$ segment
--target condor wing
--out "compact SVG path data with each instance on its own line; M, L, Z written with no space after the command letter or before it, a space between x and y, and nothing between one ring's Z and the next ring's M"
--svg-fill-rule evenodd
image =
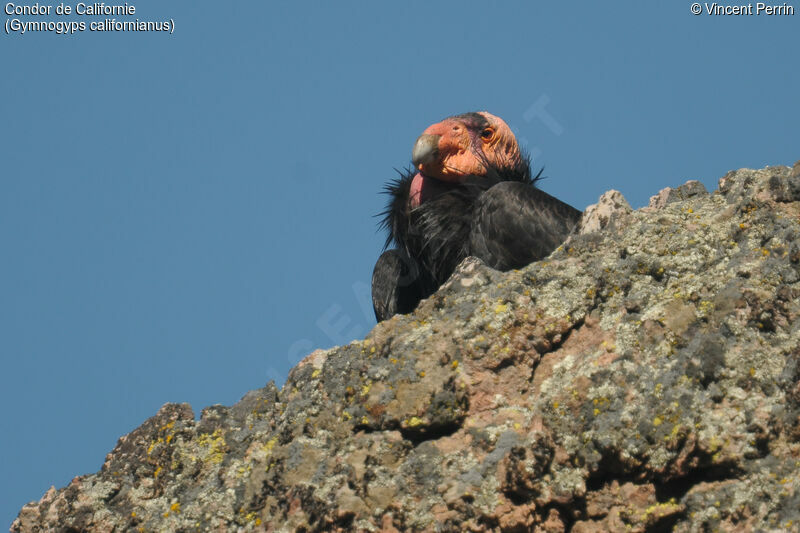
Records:
M581 217L581 212L556 198L526 183L514 182L500 182L481 195L475 206L472 229L470 235L470 253L494 268L504 270L519 268L547 256L566 239Z

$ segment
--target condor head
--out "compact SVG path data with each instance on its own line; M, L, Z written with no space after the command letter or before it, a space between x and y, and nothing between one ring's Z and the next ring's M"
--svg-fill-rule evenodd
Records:
M517 167L522 159L517 141L511 130L503 120L485 111L456 115L428 127L417 140L412 151L412 163L419 171L412 180L409 202L411 208L417 207L427 199L426 190L440 189L442 184L435 182L459 183L471 176L486 176L490 169L500 171Z

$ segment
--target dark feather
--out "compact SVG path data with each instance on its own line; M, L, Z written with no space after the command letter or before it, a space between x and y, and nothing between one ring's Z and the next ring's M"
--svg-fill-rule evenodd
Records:
M580 218L581 212L535 187L513 182L504 182L496 185L481 195L474 208L470 239L470 254L480 258L491 267L501 270L520 268L534 261L544 258L565 240Z

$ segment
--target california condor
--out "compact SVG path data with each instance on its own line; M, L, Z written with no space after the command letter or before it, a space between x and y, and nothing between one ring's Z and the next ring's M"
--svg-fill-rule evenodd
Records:
M546 256L564 241L581 216L581 212L537 188L541 172L533 176L529 158L522 153L513 133L503 120L486 112L474 112L450 117L427 128L415 143L412 153L413 168L386 186L390 199L383 215L382 225L388 232L384 251L375 265L372 280L372 297L376 319L380 322L398 313L408 313L446 281L460 262L468 256L476 256L495 269L504 270L519 268Z

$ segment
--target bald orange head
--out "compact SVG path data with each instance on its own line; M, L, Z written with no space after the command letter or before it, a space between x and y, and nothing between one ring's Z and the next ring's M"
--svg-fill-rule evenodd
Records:
M469 176L481 176L486 174L488 165L498 168L510 167L518 163L520 158L520 150L514 135L508 126L502 119L487 112L482 111L450 117L436 124L429 126L418 139L412 153L412 161L423 176L436 178L443 181L458 182Z
M413 178L409 193L409 206L413 209L441 190L442 182L458 183L470 176L486 176L489 169L500 170L518 167L522 159L518 144L512 131L502 119L487 112L480 111L450 117L427 128L417 140L412 151L412 162L419 171Z

